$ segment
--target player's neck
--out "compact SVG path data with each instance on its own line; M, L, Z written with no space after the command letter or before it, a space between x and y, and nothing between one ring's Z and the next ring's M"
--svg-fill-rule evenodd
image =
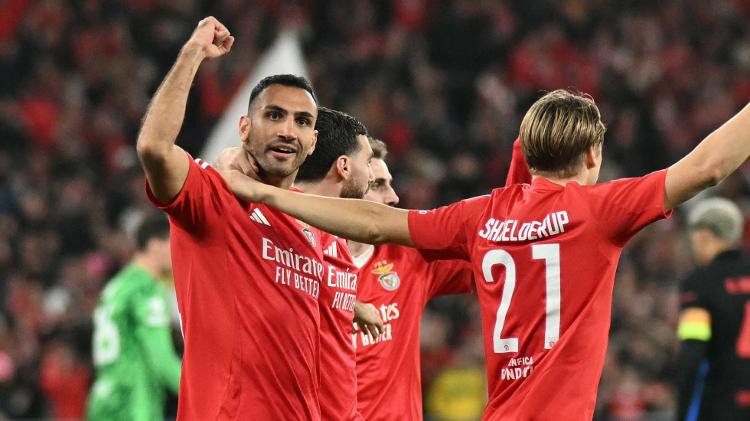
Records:
M585 173L580 173L570 177L557 177L552 175L544 174L536 174L532 175L532 182L538 178L541 178L558 185L565 186L571 182L575 182L581 185L587 185L587 177Z
M311 194L329 197L339 197L341 192L341 186L336 183L332 183L325 180L311 182L309 181L299 181L295 182L294 186L299 189L308 194Z
M356 242L349 240L348 243L349 250L352 257L356 258L362 255L369 250L373 246L369 244Z
M147 255L142 253L138 253L132 258L131 264L135 264L144 270L150 275L154 278L159 278L160 276L158 265Z
M276 177L268 175L267 174L262 176L261 177L262 182L269 185L286 190L288 190L293 184L296 176L296 172L290 176L284 177Z

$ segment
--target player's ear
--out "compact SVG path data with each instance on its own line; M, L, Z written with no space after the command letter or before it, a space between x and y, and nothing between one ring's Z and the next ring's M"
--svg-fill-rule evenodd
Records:
M601 154L601 150L599 149L599 145L595 145L588 148L585 153L585 159L586 169L591 169L596 167L599 158Z
M247 115L240 116L239 125L239 130L240 138L243 143L247 144L249 140L249 131L251 127L251 121Z
M313 133L312 140L309 152L308 151L308 155L312 154L314 152L317 141L318 135L318 130L314 130Z
M335 169L336 173L340 178L345 180L349 178L351 171L351 163L348 156L342 155L336 159L335 164Z

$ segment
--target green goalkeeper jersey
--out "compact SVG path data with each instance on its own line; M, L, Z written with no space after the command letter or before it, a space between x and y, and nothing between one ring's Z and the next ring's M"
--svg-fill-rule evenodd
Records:
M150 421L164 419L164 406L167 387L176 393L179 387L180 361L175 352L171 336L169 303L165 289L156 279L137 265L131 264L121 270L104 289L94 315L93 358L96 369L96 379L90 393L87 411L87 419L93 421L105 420Z

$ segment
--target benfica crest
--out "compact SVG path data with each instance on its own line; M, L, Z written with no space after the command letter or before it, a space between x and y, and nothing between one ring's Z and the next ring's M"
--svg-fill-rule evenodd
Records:
M389 291L395 291L400 285L400 279L397 273L393 270L394 264L386 261L382 261L375 264L375 269L371 272L377 276L378 276L378 280L383 288Z
M310 225L305 223L304 222L297 219L297 223L302 226L302 231L305 236L314 248L316 245L316 241L315 237L310 228Z

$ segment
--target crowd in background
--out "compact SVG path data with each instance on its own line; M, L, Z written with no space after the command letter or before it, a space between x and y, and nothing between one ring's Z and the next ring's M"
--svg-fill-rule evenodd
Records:
M638 175L670 165L750 99L750 2L741 0L666 0L662 1L566 0L510 1L495 0L213 1L183 0L0 0L0 419L80 419L92 376L90 350L91 314L103 284L129 257L133 247L128 235L138 217L149 210L134 147L141 119L156 87L200 18L212 14L228 26L237 40L230 55L200 67L178 143L196 156L226 104L280 28L295 28L302 36L308 69L322 104L352 113L389 146L391 167L403 208L428 208L487 192L503 183L522 114L542 91L570 87L593 95L608 127L602 179ZM675 404L673 378L678 282L693 265L682 234L683 212L642 232L625 250L617 276L610 343L597 405L597 421L667 420ZM437 421L477 420L485 391L480 320L475 296L441 298L432 303L423 318L423 375L427 419ZM746 208L750 196L744 170L724 182L715 193L734 199Z

